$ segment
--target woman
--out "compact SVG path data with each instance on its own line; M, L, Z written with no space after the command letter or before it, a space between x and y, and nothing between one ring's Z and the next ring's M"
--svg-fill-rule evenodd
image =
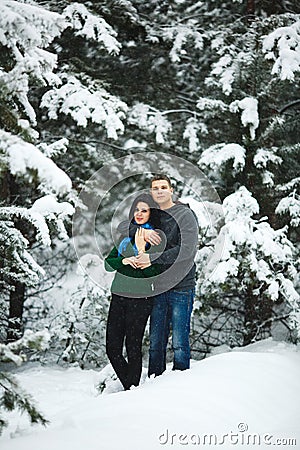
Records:
M152 309L152 298L154 291L153 277L159 273L158 265L153 264L149 267L142 270L136 267L135 256L139 253L151 250L150 246L145 240L146 232L155 228L159 228L159 213L156 205L151 196L147 194L141 194L134 201L130 210L129 219L138 229L133 237L127 237L121 240L118 246L113 248L105 260L105 267L107 271L117 270L111 287L112 297L108 315L106 339L106 352L113 367L125 390L131 389L130 387L139 385L142 369L142 341L147 321ZM123 347L124 339L127 356L127 361L123 355ZM156 245L155 251L159 250Z

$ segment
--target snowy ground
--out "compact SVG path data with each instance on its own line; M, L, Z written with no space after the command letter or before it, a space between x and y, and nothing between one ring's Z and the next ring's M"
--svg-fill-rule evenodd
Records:
M20 417L15 411L8 416L10 424L0 439L0 449L8 450L143 450L195 448L258 449L282 447L300 449L300 405L299 401L300 383L300 353L297 347L267 340L236 351L219 354L197 362L193 360L191 370L183 372L173 372L169 370L159 378L144 381L139 387L127 392L121 391L117 380L100 396L95 387L103 374L93 370L83 371L78 368L62 369L58 368L28 367L18 371L17 375L23 387L32 393L51 424L46 428L39 426L32 427L25 416Z

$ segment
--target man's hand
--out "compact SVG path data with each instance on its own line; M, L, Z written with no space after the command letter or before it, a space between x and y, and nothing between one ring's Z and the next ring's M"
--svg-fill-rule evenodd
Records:
M135 259L137 267L141 269L144 269L150 266L151 266L150 256L149 255L145 253L140 253L142 254L137 255L136 259Z
M145 241L149 243L151 245L159 245L161 242L161 238L159 234L159 233L154 230L150 230L144 229L144 237Z

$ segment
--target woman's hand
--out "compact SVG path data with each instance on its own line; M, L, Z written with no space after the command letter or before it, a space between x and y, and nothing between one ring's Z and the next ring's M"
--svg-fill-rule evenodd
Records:
M137 268L144 269L151 266L151 263L149 254L145 253L137 255L136 260Z
M122 263L125 265L129 265L136 269L137 267L136 261L136 257L134 256L126 258L125 257L122 261Z
M135 235L135 244L138 250L138 253L141 253L145 251L146 242L145 237L145 229L141 228L138 228Z

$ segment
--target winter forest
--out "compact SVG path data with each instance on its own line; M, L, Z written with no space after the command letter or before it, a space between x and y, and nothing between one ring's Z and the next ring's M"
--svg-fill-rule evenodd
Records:
M110 294L110 280L85 240L90 219L86 204L103 189L93 183L93 175L104 167L112 187L104 196L95 221L95 237L104 253L111 248L110 229L115 212L124 198L147 187L154 166L158 173L168 173L175 187L176 195L195 210L199 223L199 248L197 254L197 286L190 339L193 360L203 360L221 349L241 348L271 338L297 347L300 337L299 254L300 186L300 6L297 0L150 0L78 0L0 0L0 349L0 430L8 426L7 411L21 411L32 423L47 424L47 407L36 402L18 380L15 370L31 363L41 367L78 368L85 374L89 370L105 373L97 385L100 393L112 377L105 352L105 330ZM202 173L209 188L218 194L215 200L203 191L200 199L195 197L192 179L174 163L176 157ZM125 177L117 160L123 157L133 173ZM86 211L74 229L75 210ZM148 339L147 331L144 340L146 363ZM211 257L218 246L223 248L216 257ZM74 237L80 249L80 257L74 246ZM204 270L212 261L213 267L209 273Z

